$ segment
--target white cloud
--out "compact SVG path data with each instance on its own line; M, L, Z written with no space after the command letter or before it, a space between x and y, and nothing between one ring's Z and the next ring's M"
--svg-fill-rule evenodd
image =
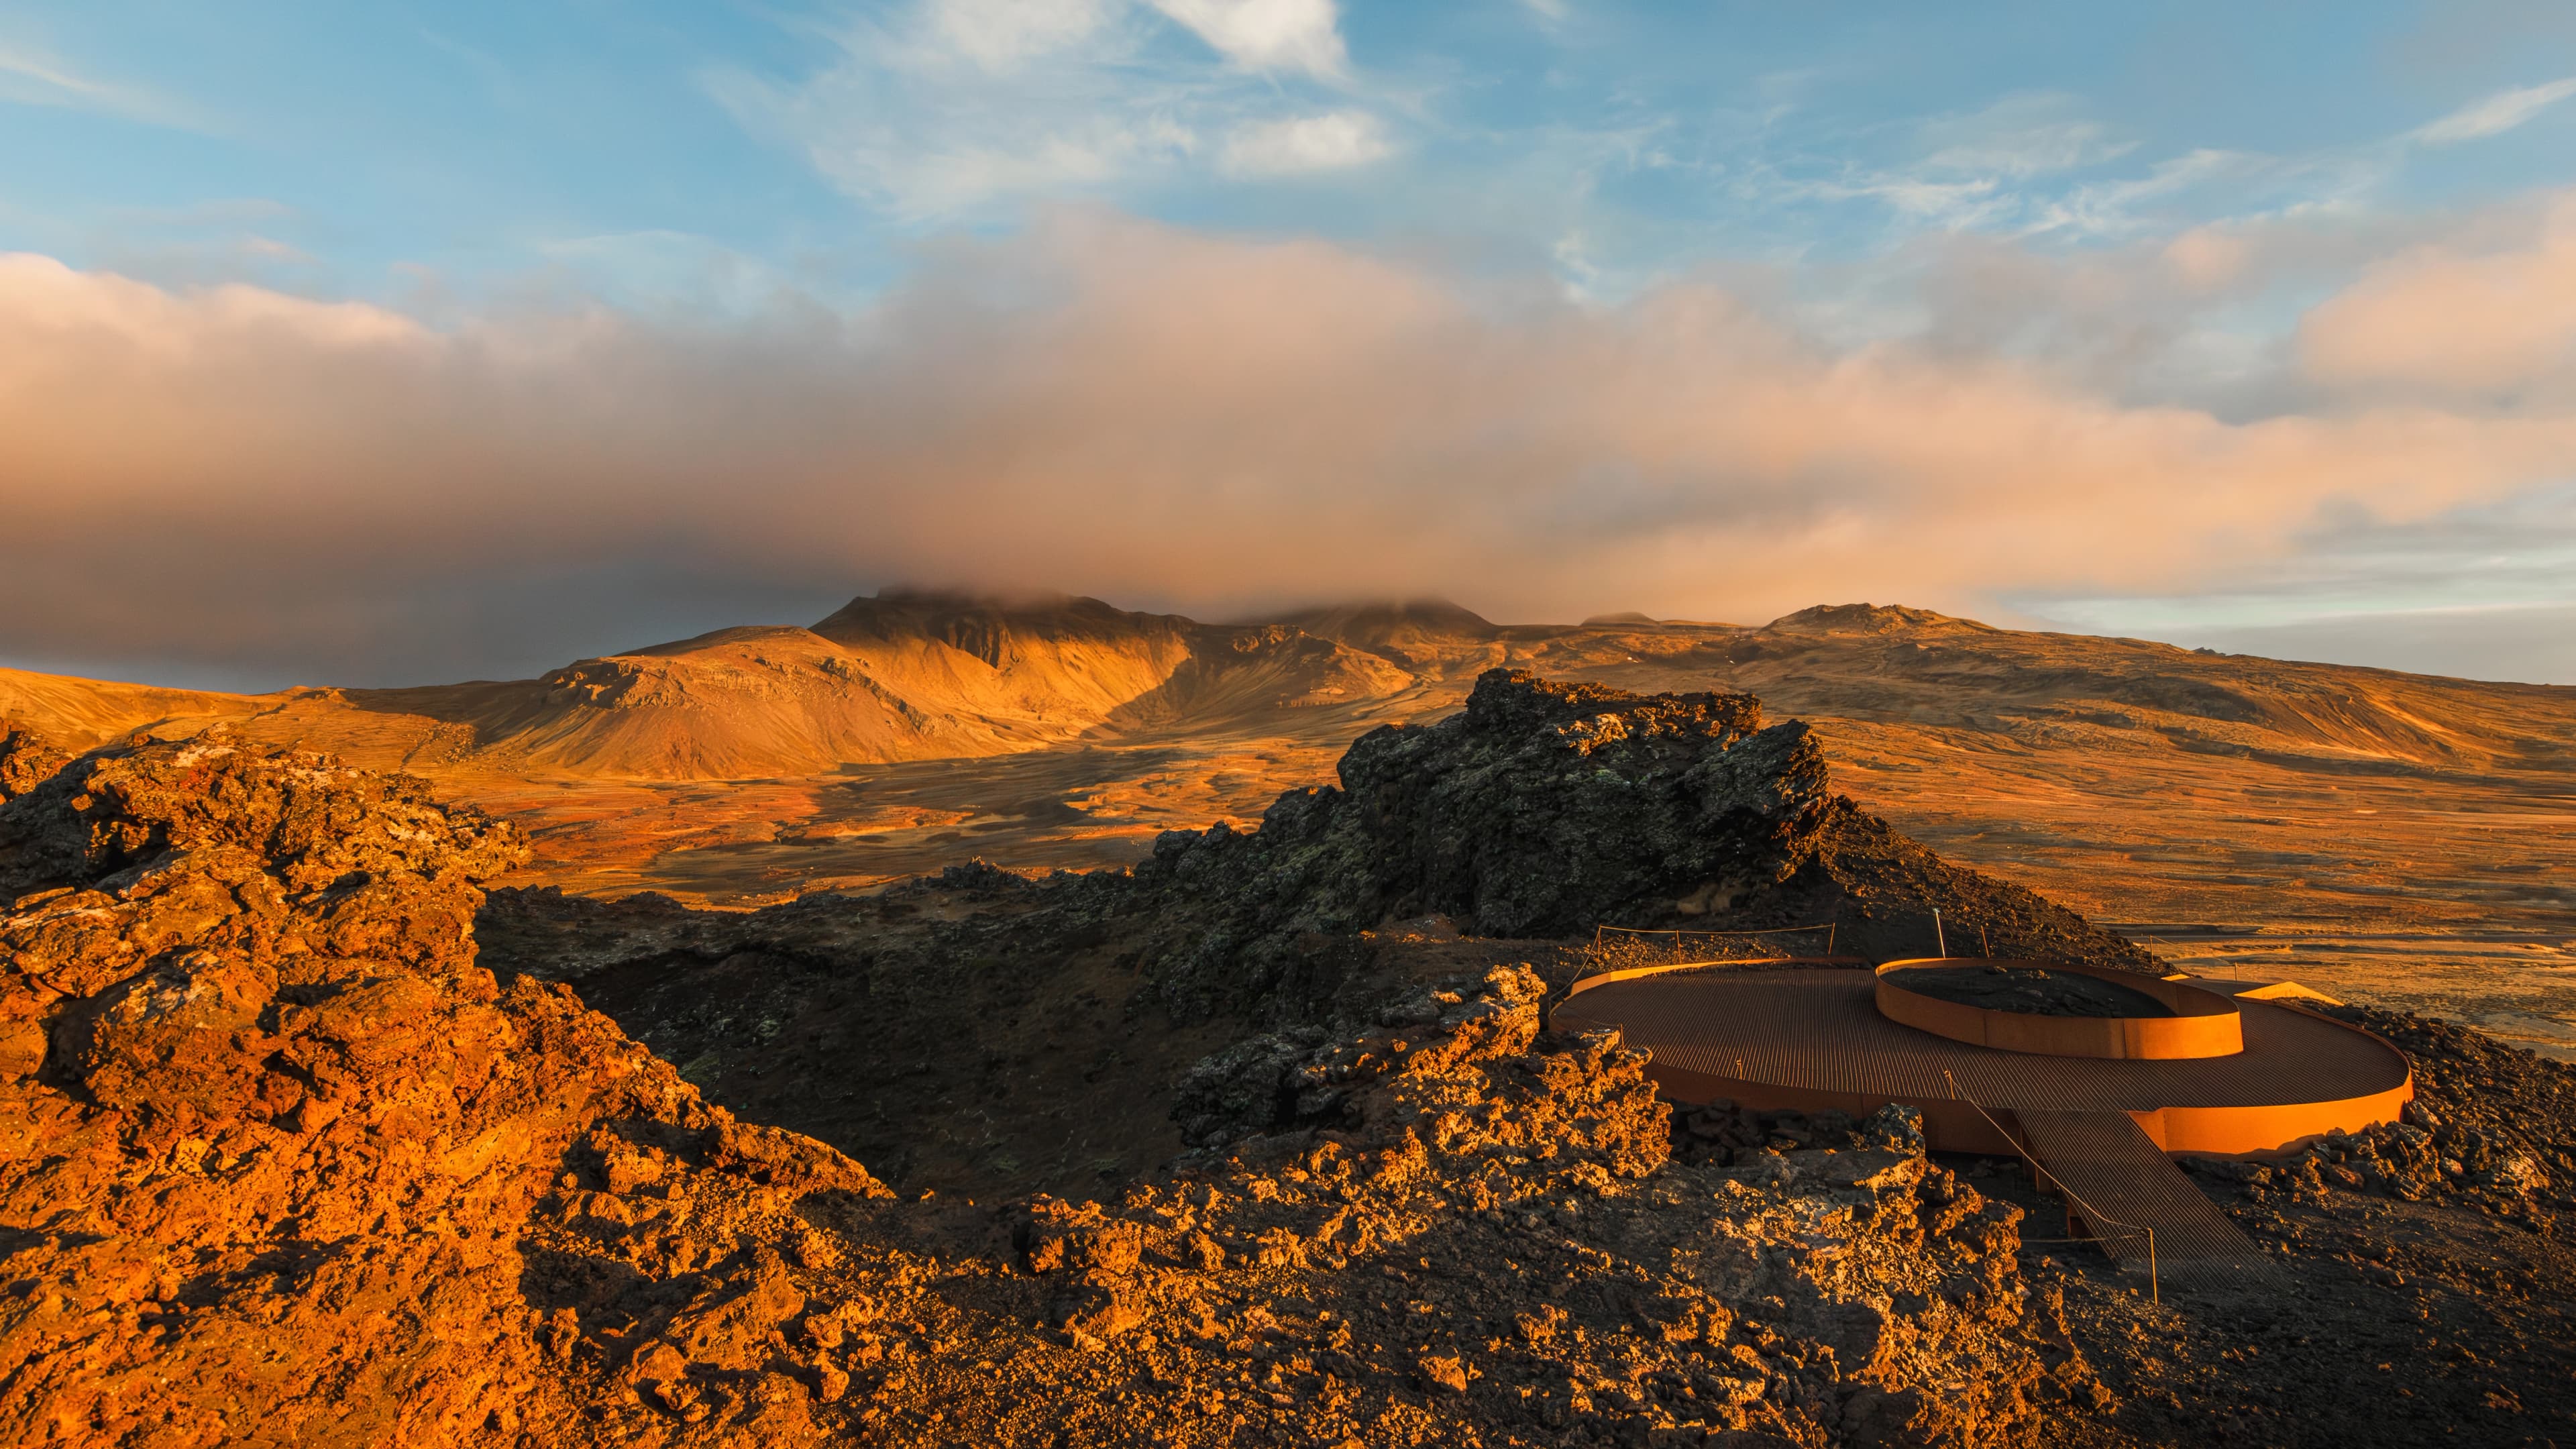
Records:
M1387 153L1389 145L1374 117L1350 109L1315 115L1319 77L1342 89L1345 56L1330 0L1025 0L920 0L891 18L857 20L831 36L825 63L797 80L780 80L733 67L709 71L700 84L745 126L799 149L825 178L907 222L927 223L989 213L1025 199L1108 193L1214 163L1235 176L1278 175L1353 165ZM1210 58L1192 34L1220 52Z
M1990 178L1948 182L1897 177L1854 188L1855 193L1876 196L1904 215L1952 227L1967 226L1998 211L1994 196L1998 184Z
M1920 139L1930 150L1923 165L1937 170L2022 178L2085 167L2114 159L2135 149L2136 142L2115 138L2103 124L2069 114L2074 103L2070 97L2047 93L2010 96L1974 114L1940 118L1922 125Z
M318 265L318 259L303 249L287 242L256 234L250 234L241 239L240 247L246 256L262 261L287 263L307 266Z
M2077 112L2076 98L2051 91L2010 95L1974 112L1935 116L1894 130L1906 142L1907 158L1893 163L1851 166L1824 178L1787 180L1781 188L1789 195L1833 200L1874 199L1906 227L1953 232L1976 230L2034 232L2064 229L2088 234L2128 228L2128 218L2112 215L2138 199L2175 189L2206 171L2215 153L2202 152L2156 164L2146 176L2074 182L2066 177L2129 156L2138 143ZM1838 137L1838 149L1853 149L1853 138Z
M0 102L79 110L181 129L201 129L204 124L182 105L146 87L101 80L80 74L58 57L32 50L0 46Z
M2112 236L2137 232L2142 224L2137 212L2142 203L2166 199L2224 178L2243 179L2274 166L2269 158L2205 147L2153 164L2145 175L2078 186L2040 209L2032 231L2064 231L2087 236Z
M644 314L734 319L756 316L796 291L796 277L770 262L695 233L665 229L555 237L536 242L536 250L579 276L584 289L604 302Z
M927 11L928 27L945 45L946 50L989 70L1007 72L1035 59L1075 48L1099 34L1114 17L1110 0L934 0Z
M1283 175L1349 168L1390 156L1393 148L1376 118L1364 112L1344 111L1249 124L1228 137L1221 163L1228 173L1241 176Z
M1138 61L1144 38L1122 10L1106 4L1014 4L1007 0L929 0L909 15L887 25L859 21L835 36L830 62L798 81L781 83L729 68L702 76L704 88L747 126L798 147L827 180L909 222L928 222L971 214L1013 198L1091 191L1180 161L1194 152L1207 96L1189 78L1160 73Z
M1346 48L1337 26L1337 13L1333 0L1152 0L1155 8L1192 31L1238 66L1261 71L1299 71L1323 79L1340 78L1347 66Z
M2176 236L2164 245L2162 254L2180 280L2193 291L2211 291L2227 285L2246 272L2254 248L2243 232L2218 224L2197 226Z
M2517 128L2552 106L2576 94L2576 76L2545 84L2501 91L2459 109L2411 133L2416 140L2434 144L2451 143L2497 135Z

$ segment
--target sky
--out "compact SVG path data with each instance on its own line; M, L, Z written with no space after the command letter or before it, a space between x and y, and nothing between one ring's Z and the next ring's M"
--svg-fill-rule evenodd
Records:
M1353 598L1443 595L1507 623L1620 612L1754 624L1816 602L1896 602L2005 623L2497 679L2576 683L2576 8L2559 0L2126 6L1242 0L333 4L18 0L0 28L0 665L234 689L506 677L739 622L811 622L852 595L899 584L1081 593L1218 620Z

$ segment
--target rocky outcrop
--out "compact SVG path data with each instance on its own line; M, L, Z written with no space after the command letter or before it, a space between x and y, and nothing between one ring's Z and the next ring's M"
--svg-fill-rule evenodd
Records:
M819 1144L737 1124L562 988L524 980L505 989L473 962L477 882L524 854L513 829L431 802L419 781L349 770L315 754L260 754L218 735L104 751L61 765L0 807L0 870L13 894L0 933L0 1384L0 1435L13 1441L121 1444L565 1442L583 1437L620 1372L676 1385L700 1366L737 1387L727 1403L759 1418L767 1398L805 1402L821 1366L767 1338L792 1313L770 1243L800 1241L800 1197L882 1193L862 1169ZM710 1329L712 1306L748 1296L767 1323ZM699 1244L636 1234L638 1223L687 1220ZM645 1276L609 1246L624 1243L660 1271Z
M1512 937L1581 933L1640 904L1773 883L1802 861L1826 802L1824 761L1802 723L1760 729L1760 703L1746 695L1634 696L1592 685L1552 685L1523 672L1495 670L1480 679L1464 711L1430 726L1384 726L1360 737L1339 764L1340 784L1283 794L1251 836L1169 832L1140 876L1229 891L1272 928L1352 932L1393 915L1446 913L1477 935Z
M1339 764L1339 784L1283 793L1255 831L1167 831L1134 874L1139 886L1203 922L1167 965L1166 987L1184 1008L1243 1010L1292 979L1300 935L1352 933L1398 917L1443 914L1472 935L1509 938L1587 935L1602 924L1718 930L1813 926L1836 925L1840 947L1885 956L1935 954L1932 912L1994 951L2153 970L2151 956L2029 892L1941 861L1831 791L1826 759L1804 722L1763 725L1759 700L1739 694L1639 695L1497 668L1481 676L1463 712L1428 726L1383 726L1357 740Z
M38 730L21 722L0 719L0 804L32 790L69 763L69 758Z
M1365 1090L1387 1076L1438 1071L1465 1059L1525 1050L1538 1033L1545 983L1525 966L1489 975L1482 991L1470 997L1452 989L1434 989L1388 1003L1377 1012L1371 1027L1337 1033L1320 1026L1301 1026L1248 1038L1200 1061L1178 1084L1173 1112L1187 1143L1206 1146L1296 1126L1348 1126Z

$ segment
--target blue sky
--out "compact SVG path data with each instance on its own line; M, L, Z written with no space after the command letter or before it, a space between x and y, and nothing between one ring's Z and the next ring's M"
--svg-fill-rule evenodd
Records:
M899 276L919 239L955 229L1010 228L1030 201L1081 196L1192 227L1320 235L1554 272L1570 285L1618 291L1714 261L1868 261L1927 233L1965 229L2080 246L2289 207L2448 207L2563 181L2576 145L2576 26L2556 7L2305 4L2161 7L1649 5L1326 6L1279 1L1283 30L1319 16L1314 52L1229 53L1150 5L954 3L950 5L19 5L0 24L0 90L11 147L0 236L10 247L176 281L253 277L302 292L412 302L431 281L471 296L539 284L693 306L767 279L853 300ZM2449 145L2413 139L2448 121L2462 136Z
M1997 618L2576 682L2576 453L2575 8L2563 4L1987 5L1335 5L1329 0L918 0L902 4L33 4L0 15L0 252L25 254L15 313L23 344L69 360L205 335L327 380L359 322L387 375L331 417L451 417L508 371L523 392L585 395L608 345L639 412L586 414L596 430L666 428L688 476L621 482L622 452L570 433L472 452L468 510L541 500L555 534L515 555L499 512L472 607L457 602L461 545L407 554L382 542L407 516L312 416L261 397L232 452L137 459L61 423L16 501L62 518L86 489L295 510L299 537L372 562L291 590L256 543L187 566L192 587L256 598L210 640L30 600L0 646L17 663L239 682L519 671L757 612L784 617L899 577L1056 587L1219 614L1336 592L1442 590L1499 616L1782 610L1828 596L1896 599ZM1532 358L1597 353L1591 374L1791 386L1778 407L1831 434L1865 385L1872 417L1916 417L1903 437L1846 450L1769 436L1752 416L1678 448L1687 393L1642 409ZM1153 549L1224 553L1246 519L1311 498L1325 521L1401 534L1474 509L1463 543L1370 553L1340 573L1255 547L1231 570L1157 563ZM1052 465L1069 489L1140 477L1126 533L969 549ZM1437 396L1340 453L1299 453L1342 380L1429 378L1442 390L1495 385L1495 418ZM210 378L92 363L101 416L195 417ZM1148 356L1215 313L1231 320L1173 380L1100 393L1085 369ZM649 394L710 361L760 384L703 416ZM1936 506L1956 567L1924 561L1903 510ZM1498 454L1490 436L1537 413L1562 428ZM1597 553L1534 571L1573 518ZM2488 299L2427 361L2408 338ZM950 409L990 424L912 437L900 425ZM1981 415L2000 420L1976 444L1922 441ZM910 400L864 438L831 421ZM1243 467L1211 442L1222 429L1264 451ZM2065 518L2043 480L2065 443ZM1354 461L1385 476L1344 498Z

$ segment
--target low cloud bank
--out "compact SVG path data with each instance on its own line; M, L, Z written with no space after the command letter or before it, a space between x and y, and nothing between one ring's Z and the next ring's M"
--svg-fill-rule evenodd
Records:
M634 646L646 625L744 601L784 610L890 580L1070 590L1218 615L1297 601L1442 592L1502 619L1571 619L1612 608L1754 622L1817 600L1882 599L1973 611L2010 592L2171 590L2259 571L2330 505L2402 522L2576 475L2576 315L2554 306L2405 349L2406 328L2479 290L2480 269L2564 290L2571 256L2560 224L2506 250L2401 254L2319 309L2263 389L2301 402L2254 417L2132 397L2034 357L1925 341L1827 345L1765 301L1686 281L1601 310L1324 245L1216 239L1096 212L1054 212L1005 241L948 243L874 306L851 315L786 298L759 319L693 328L608 312L498 315L443 331L371 305L315 303L245 286L179 293L26 255L0 261L0 659L150 662L347 682L520 672L548 617L637 621L582 648Z

